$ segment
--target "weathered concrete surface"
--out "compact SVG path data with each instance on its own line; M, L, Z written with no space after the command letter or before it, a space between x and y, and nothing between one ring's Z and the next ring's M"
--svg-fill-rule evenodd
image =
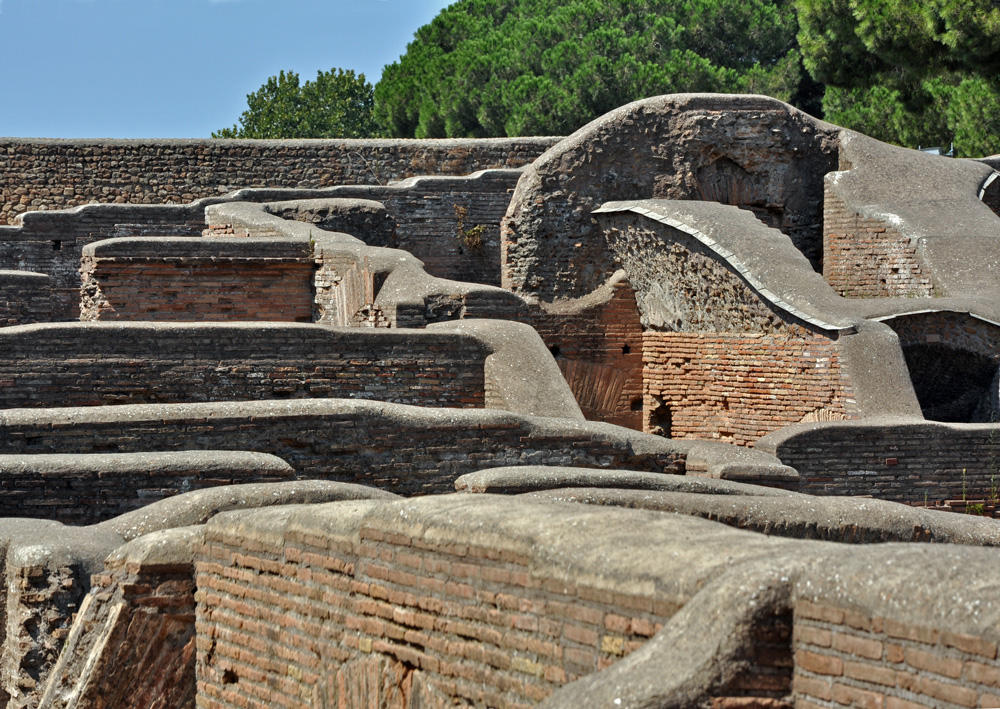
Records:
M889 145L852 131L842 130L840 144L840 171L826 176L827 186L859 215L876 219L899 230L915 244L921 261L941 295L986 299L1000 290L1000 248L996 245L1000 230L1000 220L979 198L979 191L994 171L988 165L969 160L956 160Z
M285 219L313 224L324 231L348 233L371 245L394 246L396 225L383 203L370 199L327 198L329 199L313 199L279 202L269 202L264 209L268 212Z
M444 331L471 335L491 350L484 363L487 390L486 407L506 410L525 415L548 416L568 419L585 420L581 410L553 358L536 331L528 325L506 321L466 319L458 321L430 324L427 329L434 331Z
M817 265L821 252L822 175L836 167L837 129L776 100L760 96L679 94L636 101L596 119L547 151L528 167L517 185L501 234L505 266L503 284L516 292L536 295L543 300L584 295L606 281L615 267L591 212L607 201L641 199L698 199L745 206L785 231L810 261Z
M126 541L131 541L157 531L203 524L220 512L243 509L300 504L315 504L339 500L368 499L391 500L398 496L377 488L347 483L316 480L300 480L286 483L234 485L189 493L164 500L97 525L96 528L112 530Z
M866 544L892 542L930 542L979 546L1000 546L1000 523L992 519L916 508L888 501L842 497L816 497L807 495L769 496L737 494L724 495L697 493L687 491L592 489L554 490L530 493L532 497L549 500L656 510L692 515L772 536L832 541L854 544Z
M794 493L782 489L718 479L623 470L604 470L570 467L523 466L486 469L461 476L454 482L458 492L497 494L520 494L545 490L572 488L609 488L619 490L640 490L719 495L762 496L788 496Z
M51 521L3 519L0 527L7 592L0 609L5 630L0 667L0 699L6 698L7 707L36 707L47 678L62 649L77 614L82 614L91 586L92 575L101 573L106 556L128 540L135 540L154 532L201 524L221 511L349 499L393 499L392 494L371 488L320 481L301 481L286 483L229 486L183 494L91 527L68 527ZM159 562L155 555L161 547L158 540L132 547L155 568ZM190 582L190 568L176 573ZM180 598L177 603L193 605L193 600ZM168 545L166 553L174 556L177 550ZM194 619L190 617L180 625L190 626ZM108 610L104 607L91 609L102 614ZM107 653L122 650L113 644ZM117 671L128 670L127 663Z

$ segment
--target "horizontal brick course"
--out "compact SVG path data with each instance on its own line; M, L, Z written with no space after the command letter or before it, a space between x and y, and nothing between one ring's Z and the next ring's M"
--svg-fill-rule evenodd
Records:
M841 372L836 344L823 336L804 333L796 336L724 333L649 332L643 336L643 377L645 404L645 430L679 438L713 438L742 445L752 445L764 435L787 425L805 420L844 419L857 416L849 382Z
M865 622L857 622L861 613L830 604L799 601L796 606L794 623L795 669L793 695L796 707L832 701L839 705L904 709L920 706L990 707L1000 676L1000 667L995 660L996 644L984 638L966 634L943 633L939 629L897 620L865 617ZM844 621L849 615L856 619L850 625ZM824 642L831 635L832 643Z
M581 600L582 584L561 582L551 586L540 579L521 585L487 579L535 573L513 561L492 560L488 549L457 550L427 542L419 550L399 539L371 541L336 553L288 535L284 557L337 558L353 583L329 584L335 575L314 576L303 572L304 564L279 563L272 576L260 571L240 536L218 531L207 536L203 558L232 557L232 570L207 562L198 562L198 637L207 639L199 653L199 707L268 706L309 706L299 683L287 683L284 678L318 676L322 668L374 653L389 656L425 674L425 680L449 696L512 707L533 705L563 683L603 667L638 645L661 625L665 618L642 612L624 617L610 605ZM621 618L634 630L609 634L605 629L610 617ZM235 677L245 705L225 689L228 677ZM455 576L475 580L472 586L447 580ZM414 573L394 571L400 562ZM235 570L242 578L237 584L229 580ZM264 597L251 591L263 587ZM289 619L278 627L276 619Z
M103 325L49 325L0 331L0 408L103 405L137 403L312 398L362 398L432 406L481 407L485 404L484 362L488 352L475 338L458 334L424 331L407 334L399 331L351 332L310 325L157 325L133 324L125 326Z

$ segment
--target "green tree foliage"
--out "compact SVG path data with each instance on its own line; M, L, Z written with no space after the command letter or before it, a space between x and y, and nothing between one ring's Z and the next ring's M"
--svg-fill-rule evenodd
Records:
M238 125L212 133L212 138L252 138L256 139L295 138L370 137L378 134L373 117L373 87L362 74L357 76L350 70L333 69L328 72L318 72L317 79L300 84L297 73L281 71L277 76L273 76L257 91L247 96L248 109L240 116Z
M992 0L797 0L800 28L798 36L805 65L816 80L828 84L823 104L826 119L892 142L908 145L942 145L953 139L958 154L972 156L1000 152L1000 78L1000 6Z
M387 134L403 137L479 137L513 135L567 134L602 114L632 100L665 93L704 91L765 93L813 110L819 87L804 73L796 41L797 23L792 0L458 0L420 30L400 61L386 67L375 92L377 120Z

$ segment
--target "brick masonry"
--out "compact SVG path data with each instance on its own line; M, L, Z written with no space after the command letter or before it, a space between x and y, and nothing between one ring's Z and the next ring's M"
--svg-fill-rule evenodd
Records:
M909 238L885 221L866 217L847 207L826 183L823 218L823 274L835 291L847 298L898 297L932 297L935 293L933 283L926 274L915 247Z
M51 683L29 688L20 699L24 706L39 706L43 689L47 692L41 705L53 709L71 706L80 709L138 709L142 707L193 707L195 703L194 573L191 563L147 563L116 558L91 579L91 590L79 610L82 622L76 624L66 640L67 649L54 669L45 666L43 672L52 670ZM101 667L100 675L91 674L91 663Z
M904 423L868 424L860 421L809 425L777 432L759 442L757 448L778 456L784 464L795 467L801 475L800 492L818 495L872 496L879 499L920 504L950 499L991 499L1000 493L1000 434L995 427L987 424L947 424L919 421Z
M642 430L642 369L643 335L633 290L625 278L618 278L610 284L604 297L570 311L535 306L527 316L514 314L514 318L532 325L549 348L587 418Z
M51 279L44 274L21 271L0 271L0 327L50 321L52 308L51 299Z
M763 334L663 332L647 331L643 337L644 430L674 438L712 438L740 445L752 445L765 434L793 423L856 418L856 406L841 370L836 344L826 337L803 330L798 334Z
M794 628L795 669L793 691L796 707L811 709L836 706L879 707L886 709L913 709L926 706L951 707L1000 707L1000 666L997 662L997 644L982 637L949 631L948 627L920 625L879 617L830 604L799 601L795 606Z
M186 452L131 455L50 456L46 455L0 456L0 517L46 519L69 525L86 525L98 523L175 495L213 487L253 483L271 483L293 480L295 472L290 466L274 458L257 454L228 451L220 452Z
M439 174L463 175L487 168L518 167L529 163L559 139L553 137L473 140L198 140L194 141L174 140L139 141L6 139L0 143L0 224L11 223L14 217L26 211L51 210L92 203L147 204L184 203L242 188L261 187L321 188L340 184L380 184L416 175Z
M165 324L38 325L0 331L0 408L69 406L267 399L330 398L376 399L423 406L481 407L485 405L484 362L488 352L475 338L451 333L380 331L350 332L312 325L277 324L187 325Z
M572 584L545 578L526 559L472 543L459 546L362 527L357 542L291 531L277 544L221 526L211 527L197 565L198 703L201 708L257 707L362 706L346 700L387 679L378 675L380 656L400 664L397 694L425 693L435 701L416 704L397 699L392 706L453 706L452 697L461 705L529 708L566 682L602 669L641 646L678 609L678 604L592 586L584 578Z
M212 252L198 239L191 241L188 255L132 255L124 253L111 256L95 255L91 249L85 249L81 266L81 292L80 319L84 321L142 320L151 321L225 321L236 320L312 322L314 318L314 260L302 245L283 256L269 253L232 255Z

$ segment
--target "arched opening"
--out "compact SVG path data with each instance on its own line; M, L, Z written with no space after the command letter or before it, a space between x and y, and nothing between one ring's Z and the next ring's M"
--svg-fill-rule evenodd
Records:
M903 349L912 382L924 416L928 420L947 422L986 422L998 420L998 364L995 359L986 355L957 348L944 343L932 343L906 344Z

